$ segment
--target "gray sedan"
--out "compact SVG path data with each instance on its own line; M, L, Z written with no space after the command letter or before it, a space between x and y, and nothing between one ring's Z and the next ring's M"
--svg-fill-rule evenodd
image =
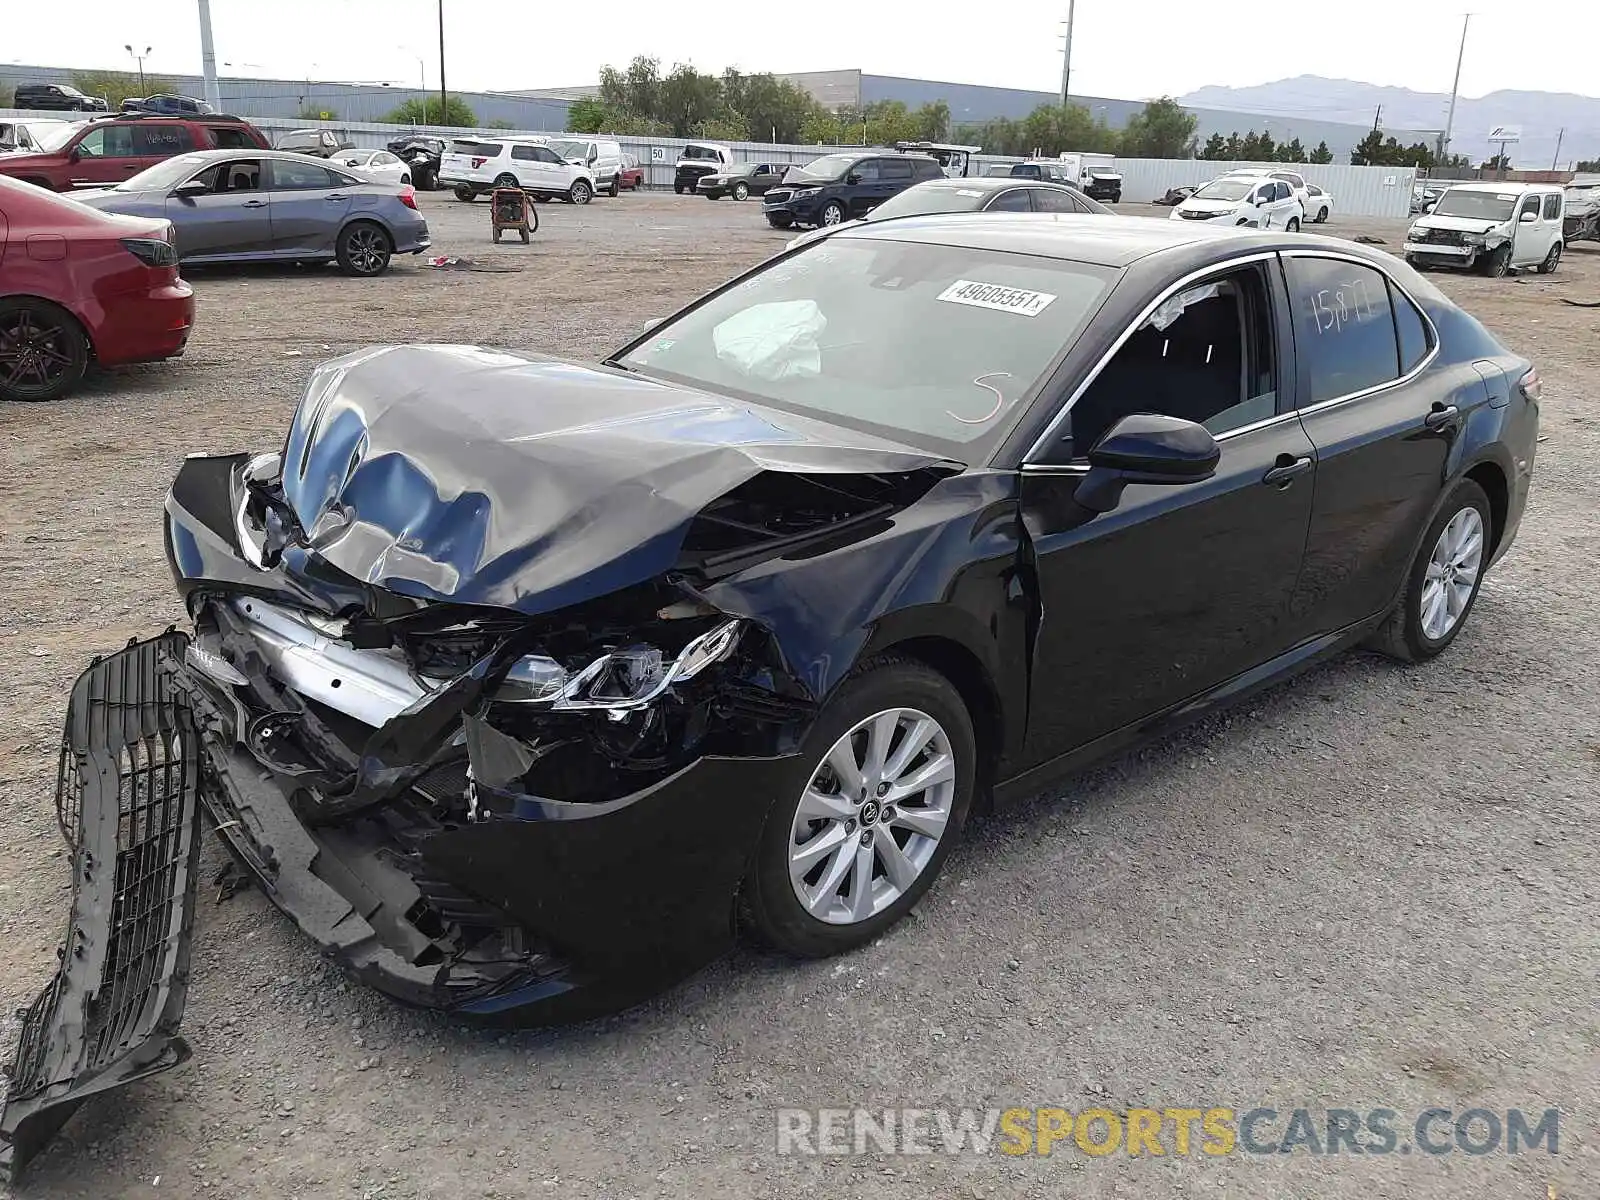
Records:
M166 218L174 224L180 262L187 264L268 261L337 262L348 275L375 276L386 270L394 253L420 253L431 245L427 223L417 209L412 187L361 179L322 160L298 154L256 150L217 150L181 155L166 160L112 188L73 192L73 198L100 211Z

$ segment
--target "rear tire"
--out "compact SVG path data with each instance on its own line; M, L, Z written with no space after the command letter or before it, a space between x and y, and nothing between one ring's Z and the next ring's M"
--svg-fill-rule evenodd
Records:
M619 197L621 191L620 176L613 175L608 191L608 195L612 198Z
M741 896L742 915L759 937L774 948L797 957L816 958L836 954L868 942L902 919L933 883L960 835L973 795L977 755L971 718L959 693L946 678L920 662L888 656L862 666L834 692L803 739L795 764L767 818ZM878 778L912 781L947 757L949 775L917 790L896 791ZM831 768L842 745L864 777L857 792ZM879 773L871 768L873 734L892 713L882 750L890 769ZM814 837L834 848L795 867L800 883L791 873L793 859ZM922 742L896 770L895 755L915 728ZM803 886L817 896L810 907L800 899Z
M1556 241L1546 257L1537 268L1537 273L1547 275L1555 272L1559 264L1563 247L1561 241Z
M461 184L454 187L454 194L457 200L463 202L472 202L476 197L477 193L473 188L467 185Z
M1314 222L1318 224L1324 223L1328 220L1330 213L1328 207L1324 206L1320 208Z
M1290 233L1298 233L1301 228L1301 223L1299 219L1291 217L1286 224L1286 231Z
M89 347L84 331L75 318L63 308L43 300L15 297L0 301L0 401L45 402L62 397L82 380L88 365Z
M1372 649L1402 661L1413 663L1433 658L1450 645L1466 623L1479 592L1489 560L1494 531L1488 498L1475 481L1465 478L1455 485L1422 539L1419 550L1408 571L1404 589L1382 626L1367 640ZM1453 547L1445 544L1444 532L1459 520L1469 531L1475 523L1478 541L1475 547L1469 541ZM1442 615L1449 623L1441 626L1430 608L1442 596L1446 607ZM1462 589L1463 561L1471 568L1470 590Z
M389 267L393 252L393 245L387 232L380 226L370 221L354 221L341 230L336 245L336 259L340 268L345 274L358 277L375 277L385 272Z

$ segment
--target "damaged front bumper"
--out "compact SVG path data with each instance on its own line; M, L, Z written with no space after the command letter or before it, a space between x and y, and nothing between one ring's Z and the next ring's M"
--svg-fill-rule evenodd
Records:
M12 1179L86 1098L174 1066L189 1056L178 1030L186 995L195 879L199 852L198 822L201 751L187 708L171 686L171 673L188 639L171 632L92 663L73 688L63 740L57 796L58 817L72 853L72 905L59 968L51 983L22 1014L22 1028L0 1117L0 1182Z

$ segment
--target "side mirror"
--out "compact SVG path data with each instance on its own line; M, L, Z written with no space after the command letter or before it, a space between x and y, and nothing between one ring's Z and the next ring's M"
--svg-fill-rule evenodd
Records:
M82 156L80 150L75 146L70 152L68 156L70 163L78 163L81 159Z
M1271 200L1265 196L1258 196L1254 201L1255 206L1260 207L1266 206Z
M1531 211L1525 211L1520 214L1519 219L1520 223L1534 223L1538 218L1538 214Z
M1119 420L1087 454L1090 469L1075 493L1075 501L1091 511L1103 513L1115 509L1127 484L1187 484L1210 478L1220 459L1220 448L1211 433L1198 423L1157 414L1133 413Z
M859 173L851 172L846 178L845 182L850 185L855 185L861 183L861 177Z
M208 186L203 180L191 179L180 184L173 190L172 195L187 198L207 194L209 190Z
M586 160L586 165L591 165L596 162L598 155L592 148L588 153Z

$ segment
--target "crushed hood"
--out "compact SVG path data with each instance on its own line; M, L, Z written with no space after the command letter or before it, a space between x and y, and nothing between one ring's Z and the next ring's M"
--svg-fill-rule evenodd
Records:
M576 603L660 576L675 566L689 526L702 508L764 472L816 475L871 475L957 468L935 455L832 424L605 369L466 346L376 346L319 366L292 422L283 453L282 490L313 554L351 577L403 595L540 612Z
M1479 217L1456 217L1433 213L1420 218L1414 222L1414 226L1421 229L1438 229L1483 234L1495 229L1501 222Z

